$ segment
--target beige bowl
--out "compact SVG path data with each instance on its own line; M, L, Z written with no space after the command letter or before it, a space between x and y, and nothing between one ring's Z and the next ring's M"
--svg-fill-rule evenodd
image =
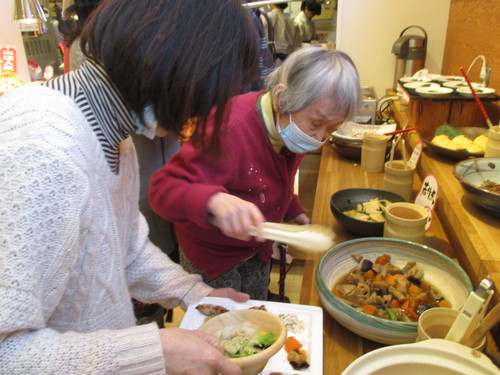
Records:
M457 343L440 339L430 339L418 343L389 346L373 350L358 358L345 369L342 375L392 375L396 374L415 375L463 375L467 374L498 375L498 369L485 354Z
M243 375L254 375L258 374L263 370L270 358L278 352L284 345L287 335L286 327L282 319L275 315L266 311L254 309L243 309L239 310L235 310L224 313L213 318L204 323L198 330L220 337L223 330L233 327L237 330L244 322L250 322L252 327L258 332L265 331L274 333L276 337L276 341L269 347L261 352L247 357L237 358L230 358L230 360L236 364L242 369Z

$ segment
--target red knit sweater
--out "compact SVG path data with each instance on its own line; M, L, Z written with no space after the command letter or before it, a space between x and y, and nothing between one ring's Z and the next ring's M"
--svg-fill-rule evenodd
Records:
M294 191L294 178L303 155L291 153L286 147L280 154L276 152L268 138L257 109L257 99L261 93L251 93L235 97L232 101L230 117L221 134L221 141L223 156L218 159L203 154L189 142L185 143L164 167L153 175L150 186L149 197L152 208L160 215L175 223L177 237L183 251L190 261L205 273L209 278L213 278L255 254L268 263L272 254L272 242L242 241L225 236L219 229L208 222L207 202L211 196L219 192L225 192L239 197L257 205L267 220L273 222L289 221L304 212ZM209 129L213 124L209 121Z

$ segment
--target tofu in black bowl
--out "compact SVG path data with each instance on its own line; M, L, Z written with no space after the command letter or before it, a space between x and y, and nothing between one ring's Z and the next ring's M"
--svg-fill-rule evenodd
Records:
M405 202L408 200L397 194L383 189L363 188L351 188L338 191L333 194L330 201L330 207L334 216L343 227L350 232L363 237L374 237L383 236L384 225L385 221L385 208L388 204L396 202Z

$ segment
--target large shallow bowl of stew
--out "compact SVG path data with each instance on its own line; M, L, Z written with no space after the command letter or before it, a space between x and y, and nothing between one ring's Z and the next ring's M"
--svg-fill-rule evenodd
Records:
M368 237L344 242L334 247L323 256L318 266L315 277L319 296L323 306L331 316L346 328L358 335L370 340L388 345L415 342L417 335L417 324L418 316L399 320L393 320L386 315L384 319L381 314L370 315L361 307L354 305L334 292L335 288L352 269L361 266L362 261L366 259L374 263L379 256L390 255L390 265L402 269L406 268L408 262L415 262L417 267L423 271L422 275L418 275L422 281L429 285L445 299L450 308L459 309L465 302L472 289L472 284L467 274L455 261L438 251L427 246L407 241L389 238ZM413 307L413 312L417 311L422 312L427 308L432 308L430 303L426 302ZM377 309L384 310L391 302L374 302Z

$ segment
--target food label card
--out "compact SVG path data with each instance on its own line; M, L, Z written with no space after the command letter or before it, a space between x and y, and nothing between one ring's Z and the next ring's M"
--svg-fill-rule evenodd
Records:
M424 180L421 188L415 200L415 204L425 208L429 213L426 225L426 232L430 227L432 222L432 218L433 210L437 201L438 195L438 182L436 176L432 174L428 174Z

